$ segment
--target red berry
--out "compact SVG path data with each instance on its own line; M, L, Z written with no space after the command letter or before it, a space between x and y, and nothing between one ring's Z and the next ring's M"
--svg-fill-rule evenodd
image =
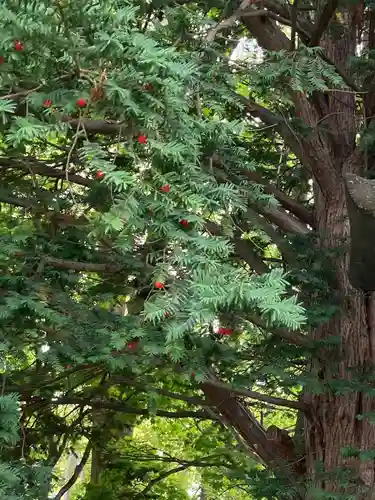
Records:
M156 289L162 289L164 288L164 284L163 283L158 281L159 282L156 282L154 286L155 286Z
M143 135L139 135L141 136L138 136L138 142L141 144L147 144L147 136Z
M79 98L76 102L77 107L82 108L86 107L87 103L86 99L83 98Z
M43 107L46 108L50 108L52 105L53 104L51 99L46 99L43 103Z
M233 331L232 329L228 328L221 327L219 328L218 329L217 333L221 335L228 335L228 336L232 335Z
M196 372L194 371L191 372L191 377L195 378L194 377L196 376Z
M167 311L165 311L164 316L166 318L168 318L170 315L171 314Z
M97 170L96 177L98 179L103 179L105 175L103 171L99 170L98 172Z
M146 91L151 92L153 89L153 87L151 83L147 83L143 85L143 89Z
M18 40L14 42L14 47L16 51L23 51L24 47L24 44L20 41Z
M183 218L180 222L181 225L185 227L187 227L189 224L188 220L184 219Z
M2 56L0 56L0 64L4 64L5 62L5 58Z
M166 193L170 191L171 187L168 183L167 185L163 185L160 189L160 191Z
M136 340L129 342L127 346L129 350L135 350L138 346L138 341Z
M71 367L71 365L67 365L66 368L66 369L70 369Z

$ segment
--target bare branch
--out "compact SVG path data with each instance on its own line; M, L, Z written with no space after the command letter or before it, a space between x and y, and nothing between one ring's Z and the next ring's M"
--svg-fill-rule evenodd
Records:
M303 222L309 225L313 228L315 227L314 217L312 212L307 208L298 202L264 180L259 173L247 171L242 173L252 181L264 186L264 191L269 194L272 194L280 203L284 208L292 213L297 217Z
M86 178L76 174L72 174L65 171L52 168L52 167L31 166L27 168L31 171L31 172L35 174L53 178L62 178L67 180L75 184L84 186L88 187L93 184L93 179ZM24 167L25 169L28 167Z
M53 500L60 500L69 489L74 485L82 471L87 462L91 452L92 447L90 441L86 447L84 453L80 462L75 468L74 472L70 478L67 482L59 491Z
M264 49L270 51L288 50L290 42L288 38L273 20L269 19L267 16L257 17L242 16L242 21L249 31L256 39L259 45Z
M307 346L309 342L308 337L297 331L292 331L287 329L268 326L264 320L253 313L252 315L246 317L252 323L260 328L271 332L277 336L284 340L288 343L293 344L297 346Z
M306 410L306 408L302 402L294 401L276 397L270 396L254 391L246 389L239 388L235 388L227 384L218 381L212 380L206 381L206 383L227 391L232 394L236 394L244 396L273 405L291 408L297 410Z
M314 31L311 37L310 44L312 46L316 46L320 44L320 40L323 34L327 28L331 19L335 12L338 6L338 0L328 0L325 4L322 10L315 26Z
M113 376L108 380L108 384L124 383L140 389L147 392L154 392L158 394L163 395L170 398L187 402L192 405L205 406L209 404L204 399L194 396L189 396L182 394L175 393L170 391L158 388L152 386L148 386L138 382L128 377L118 376Z
M234 236L232 240L234 245L235 250L237 255L242 259L258 274L263 274L269 271L268 266L253 252L251 247L248 242L242 239L238 236ZM210 221L206 223L206 227L211 234L217 235L222 234L220 226Z
M174 411L156 410L155 413L150 413L148 409L140 409L126 406L118 403L101 400L84 399L76 397L63 397L55 401L51 401L49 405L68 405L73 404L81 406L87 406L93 408L113 410L120 413L124 413L144 416L146 417L150 417L154 414L159 417L180 419L181 418L191 418L212 420L215 418L207 412L203 411Z
M80 120L69 117L64 117L62 121L69 124L72 128L77 129L79 122L86 131L88 133L107 135L111 135L124 134L132 130L132 127L130 127L124 123L114 121L106 120L96 120L84 119Z
M310 233L310 229L304 224L290 214L289 214L281 208L277 208L272 206L257 205L257 211L262 214L271 222L275 224L282 230L286 232L291 233L302 235Z
M53 267L60 269L66 269L78 271L91 272L116 272L120 271L122 267L118 265L106 263L92 263L80 262L62 259L46 256L41 256L40 259L47 264L49 264ZM16 257L23 257L27 254L24 252L17 252Z
M135 496L135 499L140 498L144 498L144 495L150 491L154 486L156 484L169 476L185 470L191 466L187 464L188 465L183 465L162 473L158 475L155 479L151 480L148 484L140 493ZM127 498L127 496L125 497L121 497L123 498Z
M56 268L63 269L67 269L79 271L90 272L117 272L121 270L121 266L112 264L104 263L89 263L66 260L50 257L42 257L45 262Z
M208 31L207 36L207 42L213 42L218 32L230 27L245 13L249 4L249 0L243 0L240 5L238 9L228 18L221 21L213 28Z
M291 28L292 26L291 33L291 52L295 51L296 47L296 41L297 25L298 5L298 0L294 0L291 10Z
M277 453L277 449L272 442L268 440L264 429L253 414L229 392L208 382L203 382L200 387L213 407L223 416L225 422L235 430L241 437L249 449L259 456L264 463L268 464L273 461Z

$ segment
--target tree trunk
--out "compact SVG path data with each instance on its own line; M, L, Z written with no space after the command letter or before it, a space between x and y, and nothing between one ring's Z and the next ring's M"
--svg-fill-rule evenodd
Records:
M362 376L374 364L373 338L373 330L368 323L366 303L364 293L353 288L349 282L348 269L348 257L349 227L345 201L344 180L337 188L337 195L319 205L318 200L323 198L316 196L317 227L321 235L322 246L333 249L345 246L346 250L344 255L336 260L336 288L341 300L341 311L327 323L322 325L313 332L313 339L318 341L336 337L340 338L339 352L332 355L332 350L327 349L323 351L323 361L313 363L313 370L323 383L324 393L316 395L307 393L304 402L311 408L305 419L305 428L307 472L315 487L330 491L345 490L334 477L322 479L317 472L317 465L322 463L325 473L336 472L338 467L344 467L352 470L354 478L359 478L372 491L374 487L374 461L362 461L343 457L343 448L347 447L363 451L375 449L375 427L366 419L357 419L358 415L366 414L375 410L375 399L360 391L351 390L343 394L336 394L332 387L338 380L349 383L355 377Z
M338 295L342 310L329 321L313 331L311 336L314 341L326 341L335 337L339 339L339 348L322 347L312 363L314 376L319 378L322 384L322 394L304 393L304 401L309 409L305 414L306 487L311 497L316 498L314 487L329 492L352 493L354 498L375 498L374 461L345 456L342 450L346 447L362 451L375 450L375 428L367 418L357 418L375 411L375 399L354 381L364 377L375 363L375 330L371 319L374 315L372 298L352 286L349 279L349 246L351 233L357 234L353 223L350 229L347 211L344 174L361 174L365 160L363 154L355 145L357 127L355 111L356 103L353 91L338 93L316 94L307 99L296 92L291 95L298 113L311 128L310 138L301 140L298 146L284 133L284 139L311 174L314 182L315 206L315 225L322 250L338 250L337 256L332 256L335 280L331 287ZM334 2L322 2L322 7L316 18L315 33L321 32L312 45L320 44L326 56L344 72L350 75L349 59L356 55L357 23L361 20L348 8L340 7ZM268 30L261 31L255 18L244 18L243 22L262 47L268 50L288 50L290 40L284 39L273 21L264 21ZM342 467L352 472L356 483L344 485L342 479L329 474ZM343 390L338 390L338 383L347 387ZM324 121L326 127L322 129L317 125ZM319 470L324 470L324 477L320 474Z

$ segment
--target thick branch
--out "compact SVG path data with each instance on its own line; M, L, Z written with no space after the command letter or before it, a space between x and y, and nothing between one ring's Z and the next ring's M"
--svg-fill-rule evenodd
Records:
M265 16L261 18L255 17L243 16L241 19L243 23L249 31L254 37L262 48L269 51L289 50L289 41L287 37L277 25L274 21Z
M262 6L268 10L286 19L290 19L292 21L291 9L289 4L280 3L272 0L262 0ZM301 33L305 44L310 38L310 34L307 40L303 33L312 33L313 27L312 23L302 15L300 15L299 10L298 8L297 17L297 26L301 27L303 31Z
M306 409L302 402L294 401L276 397L270 396L254 391L246 389L239 388L235 388L227 384L216 381L211 381L211 380L206 383L227 391L231 394L236 394L244 396L260 401L277 406L287 407L298 410L304 410Z
M93 183L93 179L86 178L76 174L72 174L68 172L61 170L55 169L51 167L41 167L39 166L35 167L31 166L26 168L32 173L44 176L54 178L65 179L70 182L80 185L88 187Z
M268 464L272 462L276 455L277 451L272 442L268 440L264 429L250 411L226 390L215 386L207 382L200 385L201 389L210 403L224 418L226 423L237 431L248 447L259 456L264 463Z
M102 263L91 263L79 262L67 260L59 259L51 257L43 257L44 262L56 268L63 269L67 269L79 271L90 272L117 272L121 270L121 266L112 264Z
M73 270L77 271L92 272L117 272L121 270L121 266L113 264L105 263L92 263L80 262L68 260L45 256L41 256L40 259L41 261L54 267L60 269ZM17 252L17 257L23 257L28 254L24 252Z
M208 31L207 36L207 42L213 42L218 32L230 27L240 18L242 14L244 14L249 4L248 0L243 0L238 8L230 17L225 19L221 21L213 28Z
M229 28L240 18L244 19L251 18L262 18L262 22L266 16L278 22L291 27L292 23L291 20L287 18L268 10L263 9L261 10L257 10L253 9L249 10L244 8L249 4L248 0L244 0L241 4L240 8L235 11L233 15L228 18L223 20L216 26L210 30L207 35L207 41L212 42L215 38L217 34L225 29ZM298 31L302 31L305 37L310 35L302 28L298 26Z
M258 274L263 274L268 272L269 270L268 266L263 262L261 258L256 255L253 251L250 245L247 241L242 239L238 236L234 236L232 240L236 254L242 259ZM222 234L220 226L211 221L206 223L206 228L211 234L218 235Z
M64 178L76 184L88 187L92 184L92 180L79 175L70 173L64 169L65 170L59 170L58 168L52 167L35 158L26 157L21 160L11 158L0 158L0 166L6 173L8 170L19 169L29 172L31 174L35 174L55 178Z
M293 344L297 346L307 346L309 341L307 337L298 331L296 332L282 328L278 328L267 325L265 321L261 318L255 315L247 315L247 319L252 323L257 326L265 330L267 330L284 340L289 344Z
M246 217L247 221L252 223L256 227L264 231L278 248L283 255L283 258L290 264L296 263L296 256L294 252L292 247L287 239L278 231L274 228L272 224L268 222L265 218L252 208L249 208L246 213Z
M62 121L69 124L72 128L76 129L80 124L86 131L88 133L107 135L113 135L122 134L127 132L132 129L127 125L123 123L107 120L95 120L85 119L81 120L68 117L64 117Z
M320 44L320 40L327 28L331 19L335 12L338 6L338 0L328 0L325 4L322 10L315 26L314 31L311 38L310 43L311 46L317 46Z
M282 231L289 233L297 234L302 235L307 234L311 231L307 227L291 215L286 212L282 209L271 206L261 205L257 205L257 211L263 215L271 222L278 226Z
M287 124L282 116L272 112L248 98L236 95L245 106L245 111L252 116L261 120L265 125L274 126L277 131L284 140L286 144L293 152L303 165L309 165L309 159L306 154L302 143L295 132L293 130L290 125Z
M280 203L284 208L289 211L297 217L303 222L309 225L314 228L315 226L314 217L312 212L307 208L264 180L259 173L247 171L243 173L247 178L256 183L264 186L264 191L269 194L272 194Z
M277 468L283 461L288 460L291 469L295 474L299 474L300 464L296 462L295 455L290 454L290 458L281 456L282 451L277 441L269 439L263 427L249 410L226 390L212 384L212 380L201 384L201 388L208 400L217 410L221 414L228 425L237 431L250 450L257 454L264 463L272 468ZM289 478L293 483L293 475Z
M346 174L345 178L347 193L347 203L351 232L351 246L349 270L349 276L352 286L365 292L371 292L375 291L375 186L375 180L370 180L362 178L354 174Z

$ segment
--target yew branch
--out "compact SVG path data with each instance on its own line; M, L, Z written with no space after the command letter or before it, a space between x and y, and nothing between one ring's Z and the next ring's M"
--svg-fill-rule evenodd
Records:
M210 380L206 383L227 391L231 394L236 394L244 396L253 399L277 406L287 407L292 409L301 410L306 410L306 408L302 402L289 400L281 398L270 396L254 391L243 388L236 388L230 385L214 380Z

